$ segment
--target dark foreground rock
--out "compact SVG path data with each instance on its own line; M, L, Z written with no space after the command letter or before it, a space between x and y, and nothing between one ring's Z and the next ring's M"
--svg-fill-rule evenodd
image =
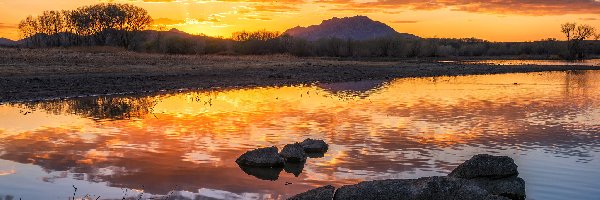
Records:
M494 156L485 154L481 154L475 156L461 164L450 173L449 176L459 178L465 178L467 179L484 177L493 179L509 177L518 175L517 166L512 158L505 156Z
M523 179L515 176L516 177L511 177L499 179L480 178L470 179L468 180L472 181L480 187L495 195L506 197L513 200L522 200L526 199L525 182Z
M332 185L329 185L325 186L310 190L304 193L299 194L288 199L291 200L329 200L333 199L334 195L335 187L331 186Z
M309 139L305 139L302 143L299 144L305 149L303 150L307 153L325 153L328 149L328 145L325 141L321 140L316 140L308 138Z
M303 146L298 143L293 143L295 144L289 144L285 145L280 154L285 160L285 162L298 163L306 162L307 156L305 152Z
M424 177L426 178L414 179L383 180L362 182L356 185L344 186L338 189L335 193L334 199L338 200L353 199L376 199L380 200L393 199L412 199L445 200L452 199L463 200L508 199L503 197L490 194L487 190L481 188L473 182L463 179L448 177Z
M466 161L453 170L448 176L451 177L467 179L475 182L478 186L487 190L492 194L507 197L516 200L523 200L526 198L525 189L525 184L524 180L518 177L518 167L512 158L505 156L494 156L485 154L481 154L472 157L472 158Z
M481 154L475 156L458 167L449 175L445 177L426 177L418 179L398 179L367 181L352 185L343 186L335 191L333 199L339 200L346 199L352 200L357 199L404 199L427 200L431 199L450 200L475 200L482 199L499 200L503 199L508 200L524 200L526 197L524 180L518 177L517 166L511 158L503 156L494 156ZM308 196L315 191L311 191L297 195L296 197Z
M284 165L284 160L278 152L277 147L273 147L261 148L249 151L241 155L236 161L237 164L242 166L263 167L280 167Z

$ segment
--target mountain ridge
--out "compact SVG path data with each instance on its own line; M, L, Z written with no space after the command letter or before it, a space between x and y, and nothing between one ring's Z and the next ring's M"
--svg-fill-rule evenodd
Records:
M302 38L307 40L314 41L323 38L337 38L342 39L365 40L394 36L402 37L408 39L417 39L420 37L407 33L399 33L391 27L384 23L377 21L375 21L366 16L362 16L358 16L339 18L335 17L331 19L325 20L319 25L313 25L306 27L302 27L298 26L287 30L283 33L295 37Z
M12 39L2 38L0 36L0 46L13 46L17 45L18 42L16 41L10 40Z

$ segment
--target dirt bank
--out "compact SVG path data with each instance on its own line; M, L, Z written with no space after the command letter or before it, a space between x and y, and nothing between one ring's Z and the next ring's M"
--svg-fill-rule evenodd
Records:
M191 88L229 87L240 86L265 86L319 82L335 82L398 78L403 77L423 77L449 75L488 74L504 73L600 69L600 67L588 66L510 66L468 65L457 63L439 63L432 61L362 61L313 58L300 58L288 56L197 56L142 54L107 48L97 49L26 49L0 48L0 102L18 101L86 95L137 92Z

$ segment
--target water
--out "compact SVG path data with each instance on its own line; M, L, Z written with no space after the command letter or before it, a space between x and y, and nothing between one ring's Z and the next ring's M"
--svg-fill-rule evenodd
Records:
M7 195L24 199L66 199L70 198L107 199L165 197L235 199L280 199L317 187L329 184L337 186L368 180L446 175L455 167L473 155L481 153L510 156L514 158L525 181L528 199L595 199L600 193L600 71L575 71L517 74L401 79L388 82L378 81L261 88L227 89L170 93L132 97L98 97L0 105L0 198ZM279 147L308 137L325 139L331 146L323 158L312 158L303 166L292 166L280 171L259 171L239 168L233 161L246 150L274 145Z
M569 61L561 60L477 60L469 61L471 60L463 61L458 62L469 64L479 64L500 65L508 66L523 65L540 65L544 66L551 65L572 65L595 66L600 66L600 59L590 59L586 60ZM458 61L439 61L445 63L452 63Z

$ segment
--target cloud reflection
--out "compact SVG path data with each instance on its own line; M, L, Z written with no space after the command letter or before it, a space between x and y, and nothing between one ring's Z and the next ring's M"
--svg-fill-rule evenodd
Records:
M164 94L148 97L107 97L10 105L1 110L7 115L16 115L23 107L58 115L74 113L84 118L95 118L94 122L65 126L41 127L16 133L0 134L1 159L37 165L50 172L63 172L71 174L85 174L79 178L92 182L107 182L109 186L136 189L153 194L166 194L175 189L183 191L196 191L203 187L239 195L247 193L266 195L270 198L284 197L325 184L344 185L367 179L400 178L418 174L444 174L476 152L483 151L519 155L526 151L540 150L556 156L576 157L587 163L594 152L598 152L600 124L596 119L600 118L600 83L600 72L548 72L541 73L407 79L399 79L383 84L357 83L359 89L353 92L342 92L350 89L328 85L297 86L220 90ZM268 173L239 168L234 160L248 149L274 145L280 146L302 140L307 137L324 138L331 146L324 158L310 159L303 169L284 169L286 173Z

